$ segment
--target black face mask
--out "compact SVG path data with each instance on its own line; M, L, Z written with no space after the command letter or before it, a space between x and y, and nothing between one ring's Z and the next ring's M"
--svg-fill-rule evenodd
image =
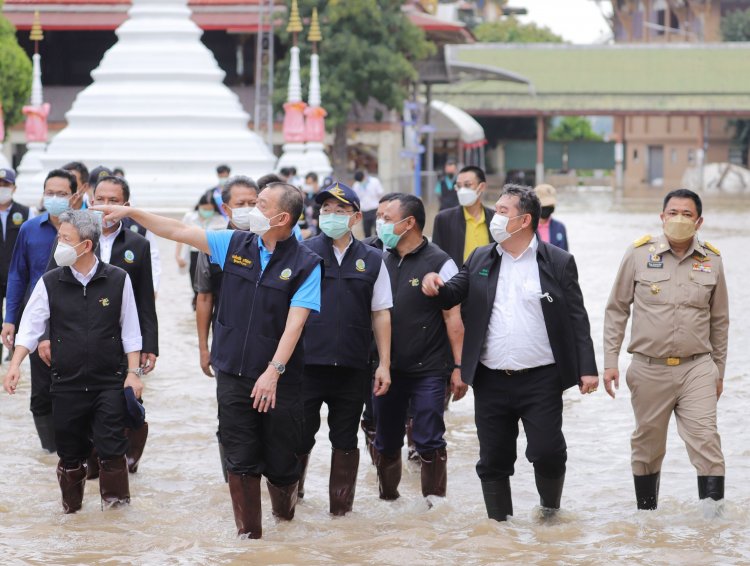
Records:
M551 216L554 211L555 207L553 206L547 206L541 208L541 218L546 220L547 219Z

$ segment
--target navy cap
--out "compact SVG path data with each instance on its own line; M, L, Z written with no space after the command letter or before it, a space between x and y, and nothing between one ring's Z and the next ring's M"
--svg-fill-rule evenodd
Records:
M9 182L15 185L16 175L14 170L9 168L0 168L0 180Z
M133 388L130 386L124 388L125 404L126 409L125 420L125 427L136 430L141 428L145 421L145 409L142 404L142 402L136 398Z
M335 198L345 204L352 205L358 212L360 209L360 202L359 198L353 189L341 182L335 181L335 182L319 192L315 198L315 202L322 205L328 198Z
M89 185L95 188L101 178L108 176L112 176L112 171L104 166L97 166L90 172L89 177Z

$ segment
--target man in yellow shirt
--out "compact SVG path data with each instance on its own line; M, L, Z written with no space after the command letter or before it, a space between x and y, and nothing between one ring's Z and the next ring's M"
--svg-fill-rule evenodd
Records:
M491 240L489 230L489 226L494 214L493 210L484 206L481 201L481 197L486 188L486 178L485 173L481 168L474 166L466 166L459 172L455 186L459 205L439 212L435 219L433 228L432 241L450 255L456 264L460 267L476 248L489 244Z

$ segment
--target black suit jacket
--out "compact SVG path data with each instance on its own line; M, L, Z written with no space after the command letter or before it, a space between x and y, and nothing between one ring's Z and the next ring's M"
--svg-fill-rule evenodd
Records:
M439 246L444 251L453 259L457 266L462 266L464 262L464 252L466 232L466 222L463 207L459 206L443 210L437 214L434 221L432 237L432 242ZM489 241L492 242L493 240L489 232L489 225L494 215L494 210L484 206L485 220Z
M125 270L130 277L133 288L139 319L142 338L142 352L159 355L158 346L158 322L156 314L150 251L150 242L143 236L123 226L113 242L110 264ZM54 257L55 245L47 269L49 271L57 267ZM95 254L100 255L98 248Z
M588 318L578 280L577 268L572 255L552 245L539 241L537 257L542 294L549 296L540 298L548 336L563 390L579 383L581 375L598 375ZM462 302L462 316L465 328L462 358L462 380L470 385L474 379L487 332L495 296L502 257L497 253L495 243L479 248L473 252L459 273L441 287L438 299L446 310Z
M5 236L0 230L0 285L6 285L13 250L21 225L28 219L29 213L29 208L14 201L9 208L6 223Z

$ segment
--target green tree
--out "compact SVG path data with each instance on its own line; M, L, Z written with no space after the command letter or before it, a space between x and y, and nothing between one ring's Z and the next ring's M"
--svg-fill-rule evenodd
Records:
M4 116L4 123L7 130L22 119L22 106L28 102L31 88L31 76L32 68L30 59L22 48L18 45L15 35L15 27L2 14L3 1L0 0L0 99Z
M566 142L586 140L597 141L601 141L602 137L598 134L594 132L588 119L584 117L574 116L566 116L549 132L548 139L555 141Z
M486 22L479 25L473 30L474 34L478 41L483 42L510 43L562 43L563 39L548 28L531 23L525 24L520 22L514 16L510 16L495 22Z
M423 30L413 25L401 10L403 0L301 0L299 4L301 16L307 21L316 5L319 11L323 40L317 49L320 55L322 105L327 111L326 125L334 134L333 161L334 170L340 175L345 172L347 152L347 127L351 113L364 107L371 99L390 109L400 109L408 95L409 85L418 78L414 66L415 62L434 53L434 45L426 40ZM289 54L276 63L274 101L276 110L280 110L287 94ZM307 26L299 39L304 99L309 85L309 66L311 47L306 39L308 31ZM291 38L284 32L281 37L291 46ZM376 113L375 119L381 119L382 115Z
M731 42L739 41L740 42L750 41L750 9L742 11L734 11L724 16L721 21L721 32L724 41ZM748 153L750 150L750 120L737 119L729 121L729 126L734 129L734 135L733 140L741 149L743 166L748 166Z

